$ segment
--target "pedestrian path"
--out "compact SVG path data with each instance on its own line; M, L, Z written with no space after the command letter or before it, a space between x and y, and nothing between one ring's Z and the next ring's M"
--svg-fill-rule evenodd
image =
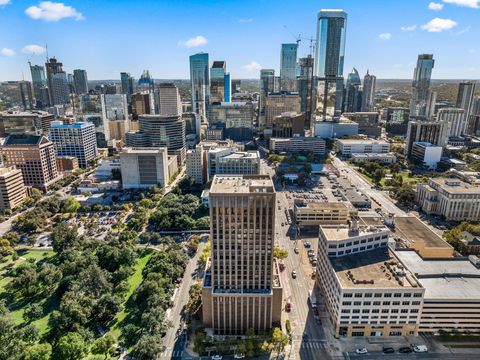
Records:
M182 350L176 350L168 349L168 348L161 353L159 355L160 358L182 358L184 353L184 351Z
M327 348L326 344L327 346L326 342L322 341L309 341L307 342L303 342L300 344L300 348L303 349L325 349Z

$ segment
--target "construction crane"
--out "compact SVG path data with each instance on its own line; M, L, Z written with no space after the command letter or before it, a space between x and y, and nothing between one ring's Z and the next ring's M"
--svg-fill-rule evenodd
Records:
M315 49L316 45L316 40L312 37L309 38L303 37L299 33L297 37L293 32L292 33L286 25L283 25L284 28L294 37L298 48L298 46L301 41L302 40L306 40L310 41L310 46L309 44L310 51L310 55L313 56L314 56Z

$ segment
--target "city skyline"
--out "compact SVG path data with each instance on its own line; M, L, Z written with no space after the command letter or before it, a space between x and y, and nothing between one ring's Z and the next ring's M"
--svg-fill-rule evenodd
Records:
M57 57L65 66L66 71L70 73L75 69L86 69L90 80L118 79L120 72L129 72L138 79L143 69L149 69L153 77L159 79L189 79L189 56L201 51L210 53L210 61L226 59L232 78L253 79L259 78L259 68L274 68L279 74L280 64L279 55L281 44L294 42L299 33L302 38L297 57L305 57L310 51L310 37L315 38L318 12L321 8L341 8L348 13L348 22L344 72L355 66L362 76L368 70L379 78L397 79L410 79L417 55L421 53L433 53L437 62L432 79L480 79L480 67L476 58L480 49L476 44L480 31L475 21L479 14L480 0L388 1L380 9L375 1L326 1L321 4L308 0L296 3L294 12L288 1L275 2L267 0L243 4L214 0L204 2L188 1L188 6L182 3L144 1L140 3L118 1L113 4L87 3L73 0L63 3L30 1L2 0L0 4L0 33L7 34L0 43L0 81L30 79L28 61L35 65L44 65L46 56L44 43L48 43L48 55ZM211 12L212 6L220 6L219 11ZM393 13L409 14L391 18ZM82 48L89 53L88 57L82 56ZM70 36L57 36L65 32Z

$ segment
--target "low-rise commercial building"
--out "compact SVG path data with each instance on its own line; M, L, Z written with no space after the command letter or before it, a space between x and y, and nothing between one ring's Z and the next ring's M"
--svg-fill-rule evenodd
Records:
M382 140L376 140L338 139L337 144L339 151L343 156L348 157L355 153L390 153L390 143Z
M424 290L413 273L403 266L393 252L388 249L388 229L382 227L378 228L358 227L354 219L349 227L342 227L337 230L337 226L320 226L317 274L316 284L320 289L325 300L326 309L337 336L397 336L416 335L423 303Z
M5 137L9 135L47 135L50 127L50 123L54 120L54 115L44 111L26 111L22 112L14 111L6 111L0 112L0 137Z
M299 200L295 200L294 207L294 214L296 223L300 228L311 227L318 227L319 225L336 224L346 224L352 214L357 213L348 203L342 202L306 202Z
M357 163L365 161L379 161L385 164L390 164L395 163L397 159L394 153L379 153L381 154L375 153L353 153L351 156L352 162Z
M125 148L120 155L122 182L123 189L140 188L148 188L154 186L164 187L168 185L170 175L168 169L168 155L167 148Z
M290 138L294 136L305 136L304 126L305 128L305 117L303 113L291 112L285 112L278 116L274 117L272 125L272 138Z
M56 163L58 172L62 173L65 172L72 172L77 169L79 168L78 161L77 157L71 156L57 156L56 159Z
M356 123L345 118L342 118L338 121L324 121L319 116L314 123L314 133L315 137L323 138L328 139L339 138L345 136L349 136L358 135L359 131L359 125Z
M439 146L436 146L430 143L424 142L414 142L412 148L411 155L411 159L421 163L427 166L431 169L436 169L438 163L441 159L443 148Z
M26 191L21 170L14 167L0 167L0 211L4 212L7 209L13 209L20 205L26 197Z
M312 152L314 155L321 156L325 155L326 149L326 142L322 138L312 137L304 137L297 136L290 138L270 138L270 149L276 152L285 152L293 154L297 154L301 153Z
M216 164L216 174L226 174L249 175L260 175L260 155L258 151L248 151L246 152L237 152L226 155L219 158Z
M381 131L382 129L380 125L380 117L381 117L379 112L354 112L350 113L343 113L342 116L358 124L358 133L372 137L377 137L381 136Z
M478 221L480 218L480 188L464 182L458 179L450 178L431 178L427 183L417 184L416 201L422 209L428 214L434 214L443 216L447 220L462 221L467 220Z

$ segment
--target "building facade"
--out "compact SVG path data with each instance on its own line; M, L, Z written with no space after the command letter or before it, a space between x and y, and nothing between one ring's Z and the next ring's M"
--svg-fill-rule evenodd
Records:
M220 157L216 163L216 174L224 174L247 175L260 175L260 155L258 151L249 151L247 152L236 152Z
M325 155L326 151L326 143L324 139L317 137L304 137L297 136L290 138L270 138L270 149L276 152L285 152L293 154L307 153L310 152L317 156L321 156Z
M369 74L368 69L363 81L363 88L362 97L361 112L370 112L374 110L375 102L376 79L376 76Z
M14 167L0 167L0 211L4 212L7 209L14 209L23 202L26 197L26 191L21 170Z
M202 116L202 118L206 118L207 107L210 101L210 88L209 65L209 57L208 53L199 53L194 55L190 56L190 73L191 89L192 107L192 111Z
M296 43L281 44L280 67L280 86L282 91L289 91L291 92L296 91L296 74L297 54L298 44Z
M5 137L9 135L43 135L41 134L47 135L52 121L54 120L54 115L48 113L43 111L17 112L5 111L0 113L0 137Z
M74 89L76 94L87 94L89 89L88 88L88 79L86 70L76 69L73 72Z
M448 122L444 121L409 121L408 124L406 139L405 152L409 157L411 154L414 141L415 142L428 142L434 145L445 147L448 141L449 126Z
M214 128L221 128L223 131L223 137L237 141L250 141L253 137L253 130L255 115L255 106L250 100L245 102L232 102L228 103L224 102L220 103L213 103L209 106L208 113L208 121L210 126Z
M186 156L186 176L194 180L195 184L205 184L205 173L206 169L204 167L204 153L202 145L197 145L195 149L191 149L187 151Z
M443 150L443 148L439 146L436 146L430 143L426 142L414 142L412 148L410 158L415 161L426 166L430 169L436 169L438 162L440 162Z
M433 54L420 54L418 57L412 84L412 98L410 104L410 116L426 116L428 112L429 104L431 76L434 65Z
M259 107L258 114L259 128L262 129L266 126L266 103L268 94L275 91L275 69L261 69L260 72Z
M122 185L123 189L128 189L149 188L155 186L166 187L169 181L168 160L168 153L166 148L127 148L120 153L120 157L122 180Z
M274 117L272 127L272 137L277 138L290 138L294 136L305 136L305 117L303 113L289 112L285 112L278 116Z
M390 153L390 145L387 141L379 140L366 140L344 139L338 139L336 142L340 153L344 156L348 157L355 153Z
M210 70L210 103L217 103L225 101L225 85L226 65L226 61L214 61Z
M159 107L159 114L163 116L174 115L172 116L182 115L182 106L180 97L177 86L172 83L161 83L158 89L159 99L158 98Z
M63 69L63 64L59 62L54 58L50 58L46 64L46 68L48 87L49 95L50 99L49 103L54 106L55 105L62 105L70 103L69 97L69 93L68 84L66 73Z

